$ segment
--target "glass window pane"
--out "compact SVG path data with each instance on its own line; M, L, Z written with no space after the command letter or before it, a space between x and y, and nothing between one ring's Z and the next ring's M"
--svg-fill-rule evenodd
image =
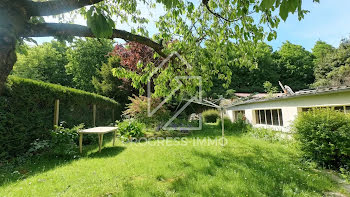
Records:
M350 113L350 106L345 106L346 113Z
M260 119L259 110L255 110L256 124L260 124Z
M277 111L279 112L280 126L283 126L283 121L282 110L280 109Z
M310 108L302 108L303 113L304 112L306 112L312 109Z
M335 109L334 110L343 112L344 110L344 106L337 106L333 108Z
M260 115L261 119L261 124L266 124L265 111L266 110L259 110Z
M268 125L272 125L271 112L271 110L265 110L266 112L266 121Z
M272 121L273 125L277 125L278 127L279 123L278 118L278 113L277 109L273 110L272 111L272 116L273 120L272 118L273 123Z

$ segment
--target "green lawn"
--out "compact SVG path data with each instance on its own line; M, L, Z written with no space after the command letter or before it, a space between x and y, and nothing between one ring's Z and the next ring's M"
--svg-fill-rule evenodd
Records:
M169 141L173 146L160 145L161 141L154 141L150 143L126 144L119 142L116 147L112 147L111 141L107 137L105 147L101 153L97 153L97 144L86 148L83 158L72 160L65 160L56 158L34 158L29 162L13 169L2 169L0 177L0 196L322 196L324 192L342 190L323 173L309 167L301 162L300 153L293 143L273 143L247 136L227 135L228 143L225 147L215 145L197 144L206 141L206 136L213 137L220 135L220 130L212 126L186 138L187 145L177 145L177 141ZM197 141L197 137L202 140Z

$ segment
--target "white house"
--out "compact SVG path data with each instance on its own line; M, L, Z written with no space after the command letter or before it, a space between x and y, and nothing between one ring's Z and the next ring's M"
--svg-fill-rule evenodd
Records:
M335 110L343 111L345 113L350 113L350 86L342 86L340 87L324 88L309 90L302 90L302 91L280 94L277 96L269 98L265 97L265 98L258 97L245 101L237 102L226 108L226 114L230 117L231 121L235 121L239 114L243 114L247 121L255 127L260 127L269 128L286 132L290 131L291 125L299 113L306 111L312 108L323 107L330 107Z

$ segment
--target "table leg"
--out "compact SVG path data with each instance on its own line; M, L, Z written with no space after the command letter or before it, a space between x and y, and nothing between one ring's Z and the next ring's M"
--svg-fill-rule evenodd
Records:
M114 131L113 134L113 147L115 145L116 131Z
M83 139L83 135L84 134L80 133L79 144L80 149L80 153L82 153L82 145Z
M103 134L99 134L99 152L101 152L103 139Z

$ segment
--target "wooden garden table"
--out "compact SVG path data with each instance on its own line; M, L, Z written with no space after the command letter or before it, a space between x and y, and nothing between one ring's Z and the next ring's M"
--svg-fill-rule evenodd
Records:
M79 135L80 133L79 143L80 149L80 153L82 153L82 146L83 138L83 134L98 134L99 140L99 152L101 152L102 145L103 139L103 135L106 133L113 132L113 145L114 147L116 134L117 127L93 127L95 128L91 128L78 131Z

